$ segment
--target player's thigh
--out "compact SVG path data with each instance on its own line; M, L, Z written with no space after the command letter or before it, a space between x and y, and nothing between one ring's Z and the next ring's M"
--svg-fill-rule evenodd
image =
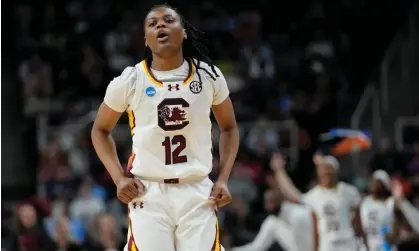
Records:
M182 218L175 232L176 246L176 251L194 251L198 250L207 251L220 251L224 250L220 244L219 225L217 217L213 209L204 202L200 208L199 206L185 217Z
M147 186L148 190L147 193L142 200L134 203L130 203L129 208L129 219L128 242L125 251L175 251L174 236L174 225L166 212L166 210L160 202L162 198L159 198L158 193L154 188Z

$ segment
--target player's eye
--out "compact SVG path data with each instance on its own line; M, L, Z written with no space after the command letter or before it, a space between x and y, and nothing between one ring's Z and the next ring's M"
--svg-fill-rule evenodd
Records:
M149 21L148 26L151 27L155 26L157 23L154 19L153 21Z
M166 23L170 23L169 24L174 22L175 20L173 18L169 17L170 18L166 18L165 22L166 20Z

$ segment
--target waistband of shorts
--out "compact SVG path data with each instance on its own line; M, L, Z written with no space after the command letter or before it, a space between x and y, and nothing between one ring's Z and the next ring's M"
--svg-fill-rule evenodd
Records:
M155 182L167 184L183 184L196 183L204 180L209 177L207 176L190 176L186 178L163 178L149 177L145 177L137 176L138 179L142 180Z

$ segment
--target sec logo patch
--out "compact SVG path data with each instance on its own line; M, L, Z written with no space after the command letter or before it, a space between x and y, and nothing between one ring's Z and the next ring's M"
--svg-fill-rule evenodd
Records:
M189 86L191 92L195 94L199 94L202 90L202 83L196 81L192 81Z

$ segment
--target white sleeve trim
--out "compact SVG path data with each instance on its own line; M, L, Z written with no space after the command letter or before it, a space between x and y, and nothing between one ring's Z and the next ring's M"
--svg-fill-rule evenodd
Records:
M215 81L211 79L210 81L213 81L213 100L212 105L218 105L225 101L227 99L229 95L229 91L227 83L225 78L221 71L220 71L218 67L215 67L215 70L219 73L215 80Z
M127 67L122 73L121 75L113 79L108 85L104 99L104 103L112 109L118 112L123 112L127 109L131 102L133 92L133 88L135 84L136 78L137 76L135 67Z

